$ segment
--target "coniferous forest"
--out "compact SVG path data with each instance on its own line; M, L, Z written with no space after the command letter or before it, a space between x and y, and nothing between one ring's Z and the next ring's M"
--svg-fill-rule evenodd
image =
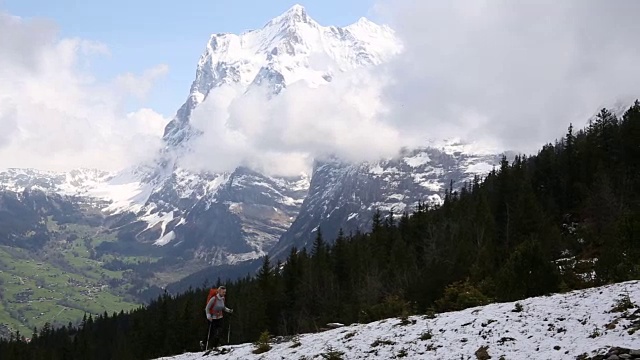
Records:
M446 193L444 204L434 210L420 204L413 213L394 217L375 214L370 232L341 234L335 239L324 239L320 230L310 249L292 249L285 262L274 261L266 257L257 275L227 282L227 304L235 313L226 316L223 344L229 335L231 343L255 342L265 330L274 335L288 335L321 330L328 322L368 322L384 318L462 309L495 301L511 301L528 297L640 278L640 104L637 100L620 119L604 108L586 128L576 131L571 125L564 137L546 145L536 155L516 157L511 163L504 157L500 166L487 175L459 188L452 184ZM199 341L206 339L207 330L204 309L208 289L199 288L174 296L163 294L148 305L132 311L85 317L80 324L55 329L45 326L28 334L15 333L11 340L0 342L0 359L146 359L199 350Z

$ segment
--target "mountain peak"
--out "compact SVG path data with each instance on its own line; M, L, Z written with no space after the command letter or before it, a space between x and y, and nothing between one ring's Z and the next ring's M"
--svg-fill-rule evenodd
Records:
M293 13L302 14L306 13L305 7L299 4L294 4L290 9L285 12L286 13Z
M310 17L303 6L297 4L266 23L262 28L245 31L239 34L227 33L216 33L210 36L205 50L199 59L196 74L188 99L165 129L164 139L173 147L190 138L197 131L190 128L189 119L193 110L208 97L209 92L213 89L227 84L238 84L244 87L267 85L276 94L291 83L302 81L313 87L329 83L335 74L358 68L382 63L399 52L401 46L392 29L372 22L363 17L356 23L342 27L321 25Z
M315 23L315 21L309 17L306 10L303 6L299 4L295 4L285 12L271 20L268 24L271 25L281 23Z

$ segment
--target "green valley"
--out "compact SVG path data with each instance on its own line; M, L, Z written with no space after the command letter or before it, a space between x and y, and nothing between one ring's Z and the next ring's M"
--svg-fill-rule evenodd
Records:
M0 324L4 325L0 331L0 335L6 335L8 330L17 330L29 337L34 327L40 328L46 323L53 325L64 325L78 322L86 314L97 314L131 309L141 305L139 300L129 292L135 284L140 285L143 281L135 271L136 267L156 262L157 258L146 256L134 256L120 257L112 253L96 251L99 245L105 242L113 242L117 239L114 234L106 233L103 228L86 225L70 224L60 225L49 218L47 222L47 229L51 238L39 249L29 249L0 245Z

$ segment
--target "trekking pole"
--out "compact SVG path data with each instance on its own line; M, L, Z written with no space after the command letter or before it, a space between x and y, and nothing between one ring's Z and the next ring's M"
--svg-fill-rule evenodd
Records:
M227 342L228 346L230 343L230 330L231 320L231 316L229 316L228 331Z
M212 323L213 322L209 321L209 327L208 332L206 345L205 350L208 350L208 344L210 336L211 327Z

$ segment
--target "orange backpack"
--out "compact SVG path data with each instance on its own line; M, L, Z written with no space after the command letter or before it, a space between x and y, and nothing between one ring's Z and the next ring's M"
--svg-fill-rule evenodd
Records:
M218 292L218 289L216 288L211 288L208 295L207 299L206 304L208 304L212 297L216 296ZM218 299L214 300L213 304L210 310L210 313L213 315L216 311L212 309L214 307L217 300ZM218 313L221 313L219 310Z
M217 295L217 288L211 288L208 295L207 299L206 304L208 304L211 298Z

